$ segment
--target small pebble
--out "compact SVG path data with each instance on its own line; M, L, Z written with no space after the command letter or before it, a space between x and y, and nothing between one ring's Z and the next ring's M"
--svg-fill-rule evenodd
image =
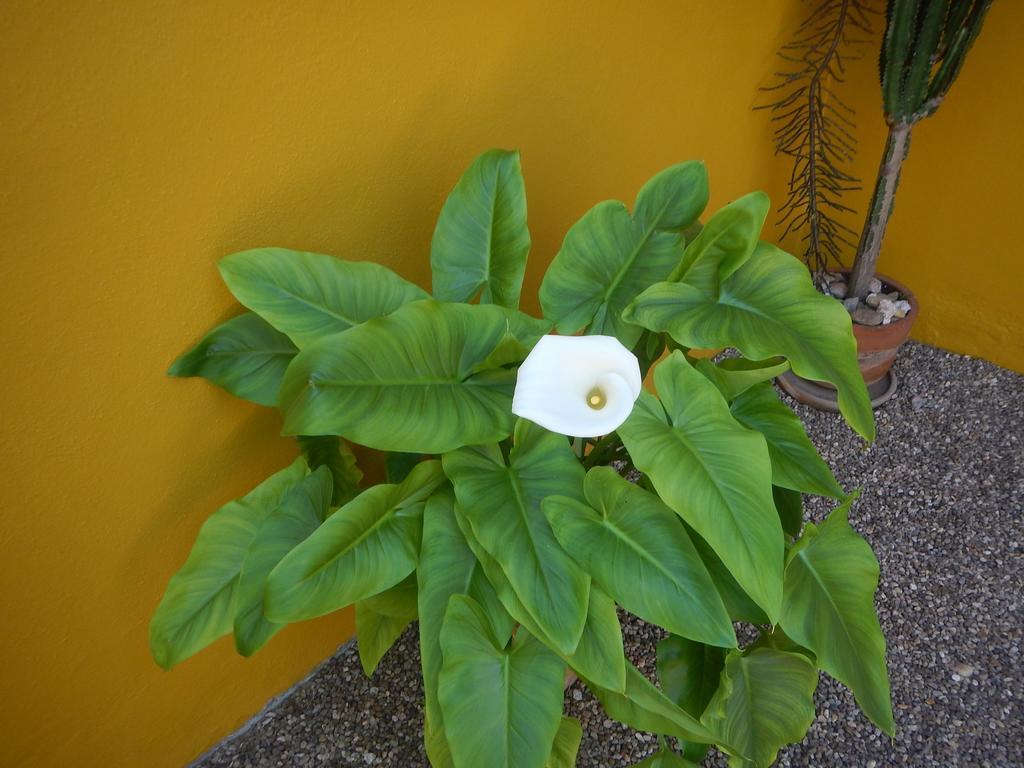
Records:
M864 306L858 308L851 313L852 318L855 323L866 326L879 326L883 321L883 316L879 311L868 307Z
M841 281L836 281L829 284L828 288L831 295L837 298L842 299L846 297L848 289L847 284Z
M955 665L954 669L957 674L964 678L970 677L975 671L975 669L972 665L964 663L960 663Z

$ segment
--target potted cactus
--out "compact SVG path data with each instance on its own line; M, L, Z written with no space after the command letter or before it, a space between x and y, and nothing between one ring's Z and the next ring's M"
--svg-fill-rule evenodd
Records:
M856 188L857 180L842 168L843 161L851 159L854 149L848 121L842 110L829 110L821 82L830 76L841 81L843 45L849 29L864 31L868 24L864 9L858 0L827 0L809 15L810 29L827 39L828 45L817 45L806 35L789 45L822 52L802 59L801 69L785 76L777 88L791 87L773 106L784 123L778 132L777 149L795 158L789 210L783 208L784 218L808 227L806 261L815 272L818 284L843 302L851 313L861 369L875 407L893 395L897 382L889 370L899 348L908 336L919 309L911 291L891 278L876 274L876 267L914 125L935 113L962 67L968 51L975 40L993 0L888 0L879 64L884 115L889 131L875 184L851 271L829 272L822 254L838 262L840 246L852 232L836 221L834 214L851 210L837 200L843 192ZM836 410L835 390L788 373L779 379L783 387L800 400L822 408ZM795 112L791 107L804 98L808 107ZM826 91L829 99L839 99L832 91Z

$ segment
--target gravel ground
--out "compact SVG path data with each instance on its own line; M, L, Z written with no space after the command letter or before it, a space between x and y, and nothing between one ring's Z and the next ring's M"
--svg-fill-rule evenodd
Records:
M1024 517L1024 377L991 364L919 344L909 344L896 365L901 391L876 413L879 439L869 449L834 415L798 407L809 433L845 487L865 489L850 518L855 528L870 541L881 562L881 583L876 602L887 639L897 730L892 742L859 713L849 692L823 675L817 693L817 717L804 743L783 750L779 766L944 766L999 767L1024 765L1024 671L1020 669L1024 580L1021 534ZM420 738L422 723L420 670L415 634L409 630L386 657L371 681L362 676L354 644L346 644L302 685L269 706L245 728L196 762L204 768L289 766L427 766ZM631 765L656 749L655 737L634 732L608 719L587 690L577 683L566 692L567 711L582 720L585 732L578 765L583 768ZM642 670L653 674L653 644L661 634L658 629L624 616L624 634L629 654ZM808 505L811 518L820 519L829 509L815 500ZM726 761L710 756L706 765L724 766Z

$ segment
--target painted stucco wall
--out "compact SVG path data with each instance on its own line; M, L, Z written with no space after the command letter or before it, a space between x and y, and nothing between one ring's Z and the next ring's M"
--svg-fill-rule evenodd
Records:
M205 516L292 459L275 413L236 400L202 381L169 380L163 373L176 355L237 309L215 273L218 257L250 246L277 245L380 261L426 286L429 237L444 197L474 155L492 145L522 149L534 243L526 305L567 228L593 203L613 196L630 201L643 180L672 161L703 157L710 168L714 206L768 182L776 166L768 150L766 115L749 111L779 43L799 10L795 2L496 3L206 2L11 0L0 5L0 293L3 378L0 387L0 602L2 606L0 764L7 766L179 766L237 727L352 634L347 613L288 629L252 660L236 657L227 638L167 674L152 664L147 647L147 623L170 575L181 565Z

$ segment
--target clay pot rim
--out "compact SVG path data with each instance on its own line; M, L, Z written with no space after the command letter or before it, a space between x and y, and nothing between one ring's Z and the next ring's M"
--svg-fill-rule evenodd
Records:
M914 322L919 311L919 305L913 292L904 284L877 271L874 276L883 283L883 288L887 286L898 291L911 306L910 311L902 318L896 318L887 325L869 326L852 322L853 326L857 331L871 334L880 333L891 333L891 329ZM835 272L846 277L850 275L850 270L840 269ZM841 303L840 298L835 300Z

